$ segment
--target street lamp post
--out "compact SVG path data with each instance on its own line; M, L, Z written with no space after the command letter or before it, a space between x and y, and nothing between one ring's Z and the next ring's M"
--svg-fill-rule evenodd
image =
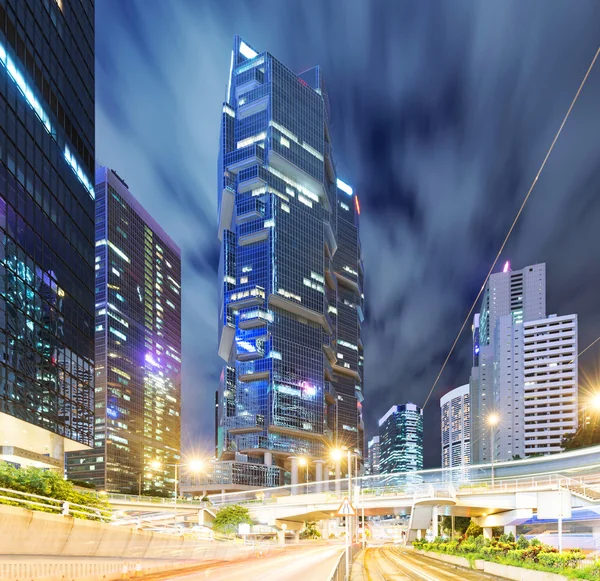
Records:
M159 469L164 466L165 467L170 467L174 468L174 505L176 510L179 488L179 468L184 467L188 468L191 472L199 472L203 469L204 463L200 460L193 460L187 463L183 464L162 464L159 460L155 460L151 463L151 467L155 469Z
M494 413L487 417L487 422L490 427L490 431L491 463L491 479L492 489L494 486L494 463L495 455L494 432L494 427L498 424L499 420L499 416Z
M301 467L305 467L306 471L305 472L305 490L307 494L308 492L309 469L309 464L308 459L304 457L300 457L298 460L298 465Z
M346 549L345 553L346 575L346 581L350 579L350 539L351 517L347 515L346 517ZM347 484L348 499L351 504L352 502L352 459L353 455L351 450L347 447L347 467L348 471ZM343 456L343 450L338 448L333 450L331 454L337 465Z

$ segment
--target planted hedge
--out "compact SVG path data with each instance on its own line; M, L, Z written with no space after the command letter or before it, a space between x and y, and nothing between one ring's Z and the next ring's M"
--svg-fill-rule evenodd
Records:
M437 538L433 541L419 540L413 542L413 546L417 549L464 557L472 562L479 559L502 564L523 567L543 571L555 573L573 578L587 579L591 581L600 581L600 561L584 567L581 562L585 557L581 549L574 549L560 553L556 548L543 544L537 538L530 541L522 535L516 540L511 533L494 540L486 539L482 536L450 539Z

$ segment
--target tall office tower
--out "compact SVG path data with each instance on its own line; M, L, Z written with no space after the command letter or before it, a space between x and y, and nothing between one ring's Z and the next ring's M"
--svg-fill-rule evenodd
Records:
M380 468L380 436L374 436L368 443L368 464L369 474L374 475L379 474Z
M472 415L472 463L483 463L491 461L490 435L491 431L486 419L494 412L498 411L501 400L499 391L500 381L493 363L498 360L498 349L506 348L497 341L500 331L497 327L500 317L509 317L501 323L505 335L507 323L516 326L523 322L544 318L546 314L546 297L545 264L532 265L518 271L511 271L507 262L502 272L492 274L484 290L480 312L474 323L474 363L470 379ZM514 408L505 407L496 433L500 435L503 426L512 425ZM514 399L514 378L511 378L510 388L502 391L502 399Z
M89 0L66 4L58 1L6 0L0 3L0 436L0 459L62 470L65 451L84 449L93 445L94 413L93 369L94 269L94 2Z
M471 430L470 385L466 384L452 390L441 398L440 402L442 418L441 425L442 459L442 468L453 468L471 465Z
M291 470L293 481L297 476L296 454L308 457L312 471L312 460L328 458L331 445L346 445L363 453L362 393L363 389L361 326L362 318L362 264L358 228L360 206L352 188L338 179L332 155L328 99L319 66L296 75L267 52L259 53L235 36L226 102L223 107L219 163L220 310L219 315L219 355L226 361L220 384L218 441L219 459L263 463L269 468L266 485L278 484L282 470Z
M423 469L423 410L411 402L403 405L393 405L379 421L380 456L379 467L379 474L417 471Z
M113 170L103 167L96 170L96 386L96 429L94 449L90 452L69 454L67 460L68 478L85 480L109 491L132 492L147 491L170 492L174 489L174 471L172 467L180 459L181 345L181 261L179 248L133 196L125 183ZM151 466L156 460L161 464L160 469Z
M524 385L524 420L525 456L543 453L552 453L561 451L561 441L566 434L577 430L578 422L578 364L577 315L560 316L551 315L546 319L524 323L523 328L523 345L522 349Z

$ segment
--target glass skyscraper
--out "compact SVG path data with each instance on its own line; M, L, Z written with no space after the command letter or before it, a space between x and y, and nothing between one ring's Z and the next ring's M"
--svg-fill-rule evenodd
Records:
M234 41L227 98L223 106L219 164L220 311L219 316L219 354L226 362L222 375L218 406L217 454L220 459L263 463L276 469L289 468L289 456L302 455L310 459L327 459L329 448L338 443L363 452L364 433L362 420L363 346L361 341L363 273L358 225L360 205L351 187L338 179L332 152L328 99L319 66L296 75L267 52L259 53L237 36Z
M67 469L70 478L85 480L109 491L133 492L144 491L171 492L174 488L174 469L167 465L177 463L180 457L181 345L181 264L179 248L129 191L127 184L112 170L102 167L96 173L96 368L96 428L94 448L91 452L68 454ZM157 461L162 465L157 469L151 465Z
M62 2L58 0L2 0L0 10L0 460L62 469L65 451L84 449L93 445L94 411L93 363L94 285L94 1Z
M421 408L411 403L392 406L379 421L380 456L379 461L379 474L389 474L399 472L407 472L423 470L423 413Z

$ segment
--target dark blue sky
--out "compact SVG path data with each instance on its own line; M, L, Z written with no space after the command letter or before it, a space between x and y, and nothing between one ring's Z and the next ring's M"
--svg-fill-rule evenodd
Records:
M367 435L374 435L377 420L392 404L410 401L422 404L501 242L543 158L600 41L600 4L592 0L469 1L355 0L213 0L98 0L96 4L97 87L96 148L98 161L115 169L128 183L133 193L183 249L183 444L189 449L212 451L214 398L221 366L216 353L217 319L217 150L221 106L225 94L233 35L240 34L258 50L267 50L295 71L322 64L331 102L335 156L339 174L361 196L361 232L366 270L365 381ZM600 335L600 65L594 70L502 259L510 259L515 269L536 261L548 263L548 312L579 314L581 347ZM470 339L466 332L425 411L427 466L439 465L439 396L469 379ZM586 377L598 380L599 345L581 358Z

